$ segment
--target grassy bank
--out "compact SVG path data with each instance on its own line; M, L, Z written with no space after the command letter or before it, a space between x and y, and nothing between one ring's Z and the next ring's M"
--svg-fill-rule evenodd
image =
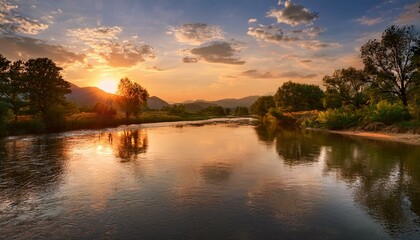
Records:
M6 136L30 134L36 134L76 130L87 129L98 129L123 125L162 122L166 122L185 121L209 119L217 116L212 116L195 113L172 114L166 111L147 111L138 116L127 119L121 114L114 116L100 116L95 113L82 112L68 116L62 121L53 123L53 126L49 126L39 119L25 116L19 118L18 121L11 121L7 123L2 130L0 136Z

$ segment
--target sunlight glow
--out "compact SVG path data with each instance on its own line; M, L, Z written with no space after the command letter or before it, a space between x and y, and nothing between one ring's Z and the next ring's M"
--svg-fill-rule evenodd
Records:
M111 93L115 94L117 91L118 84L115 80L109 79L105 79L98 82L100 83L97 84L98 88L99 88L109 93Z

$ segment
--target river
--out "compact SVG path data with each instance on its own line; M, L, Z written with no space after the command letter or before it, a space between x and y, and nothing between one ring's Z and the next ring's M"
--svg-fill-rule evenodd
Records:
M256 126L248 119L236 120L221 119L217 121L133 125L94 131L76 131L51 135L11 137L0 139L0 239L420 239L420 147L397 143L302 130L274 129L268 126Z

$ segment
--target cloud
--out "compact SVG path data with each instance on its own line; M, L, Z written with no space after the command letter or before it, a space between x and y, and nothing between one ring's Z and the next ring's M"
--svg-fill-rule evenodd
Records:
M260 79L269 79L276 78L279 76L275 76L273 73L269 72L264 72L262 73L257 70L253 69L245 71L240 74L242 76L246 76L251 78Z
M278 23L284 23L289 25L294 26L302 24L310 24L318 18L318 13L312 12L308 9L303 6L293 4L290 0L286 0L283 4L280 0L278 5L284 5L284 9L273 9L267 12L267 17L271 17L276 18Z
M81 41L85 44L89 46L94 48L99 49L106 47L114 41L118 39L117 35L123 31L123 28L118 26L111 27L107 27L89 28L83 28L71 29L67 30L67 36L72 37L77 41Z
M159 72L167 70L156 66L148 66L150 67L146 67L146 69L154 71L158 71Z
M253 18L252 18L248 20L248 23L256 23L257 21L257 19Z
M219 39L223 39L223 32L219 26L210 26L206 24L202 23L191 23L189 24L184 24L180 26L170 27L167 34L174 35L178 42L191 44L194 45L199 45L209 41L213 41Z
M77 42L80 41L91 48L90 50L93 54L102 58L111 66L116 67L130 67L146 61L146 59L155 58L154 48L149 45L140 43L137 37L132 37L128 40L119 41L118 35L123 31L123 28L118 26L111 27L83 28L71 29L67 30L67 35Z
M321 33L325 31L325 28L319 27L313 27L304 29L292 30L285 33L279 26L273 25L268 26L262 25L257 26L259 27L249 27L247 34L259 40L278 44L283 43L294 43L303 48L314 50L317 50L328 47L338 46L338 43L328 43L313 39Z
M41 57L47 57L51 59L59 64L65 64L72 63L78 61L82 62L85 57L85 54L77 54L66 50L63 46L57 45L51 45L44 41L37 39L28 37L8 36L0 36L0 46L2 46L2 53L6 56L11 59L25 59Z
M146 58L154 58L155 56L154 50L151 46L147 45L135 46L137 45L122 43L124 44L120 44L116 43L110 46L111 51L109 52L111 53L103 54L102 55L107 61L110 66L117 67L128 67L136 65L141 62L145 62Z
M240 65L245 64L245 61L235 56L240 51L240 47L238 43L232 42L232 43L221 41L215 41L217 42L212 42L201 46L196 48L186 51L195 56L191 57L184 57L182 61L188 63L192 62L196 62L200 60L203 60L207 62L214 63L231 64L236 65Z
M198 62L198 58L192 57L183 57L182 60L182 62L187 63L196 63Z
M404 6L404 12L398 16L399 17L395 20L395 24L416 24L418 25L420 21L419 4L420 3L412 3L414 4L409 4Z
M248 30L247 34L254 37L259 40L262 40L267 42L278 43L283 41L285 42L292 41L296 41L300 39L296 37L286 36L283 31L280 27L271 25L269 26L260 25L257 27L249 27Z
M48 28L47 24L39 22L39 20L29 18L21 15L21 14L18 10L18 6L10 3L4 0L0 0L0 34L9 34L13 35L19 33L31 35L35 35Z
M375 25L379 23L383 22L383 19L379 17L377 18L368 18L364 16L355 20L361 24L361 25L365 25L370 26Z
M250 78L259 79L264 79L283 78L299 78L303 79L312 78L316 77L319 74L312 73L304 74L294 71L289 71L278 73L268 72L270 71L265 72L261 72L255 69L251 69L240 73L240 76L245 76Z

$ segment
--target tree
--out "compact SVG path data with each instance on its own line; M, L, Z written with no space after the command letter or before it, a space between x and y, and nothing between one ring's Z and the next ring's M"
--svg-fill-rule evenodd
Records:
M318 110L323 108L322 100L325 95L323 91L318 87L320 86L313 85L296 83L289 81L281 86L278 90L274 97L275 103L276 101L276 106L280 108L285 111L297 111Z
M56 114L58 108L62 108L65 103L65 94L71 93L70 87L70 83L64 80L59 72L63 69L57 66L51 59L45 58L38 58L36 59L29 59L25 64L24 81L25 79L24 88L26 97L29 102L31 109L36 113L40 112L44 120L51 109Z
M20 60L14 62L10 65L9 72L9 88L8 101L11 110L14 116L15 121L17 121L22 108L26 107L26 103L23 98L25 91L24 67L24 63Z
M409 99L412 94L411 90L414 83L413 79L416 73L416 68L413 59L414 53L420 46L420 38L418 33L413 26L391 26L385 30L380 41L376 39L370 40L361 47L361 56L365 65L365 71L371 75L367 80L373 87L379 89L381 93L395 95L400 99L404 106L408 105Z
M149 95L146 89L137 83L133 82L127 78L124 78L119 81L118 88L117 94L118 94L117 102L122 110L125 114L127 119L132 115L136 116L141 113L142 108L146 106Z
M259 115L261 117L265 116L266 113L268 113L269 109L275 107L275 102L273 96L264 96L260 97L252 104L250 108L252 113Z
M361 108L362 106L367 104L367 99L365 95L364 90L366 86L366 74L361 70L357 70L352 67L348 67L350 68L344 69L336 70L332 76L325 76L323 79L324 85L327 89L326 93L327 97L331 100L336 97L337 97L337 93L342 102L346 105L352 105L357 108Z
M237 106L234 112L236 116L237 115L240 115L238 116L244 115L248 115L249 113L249 111L247 107L241 106Z

